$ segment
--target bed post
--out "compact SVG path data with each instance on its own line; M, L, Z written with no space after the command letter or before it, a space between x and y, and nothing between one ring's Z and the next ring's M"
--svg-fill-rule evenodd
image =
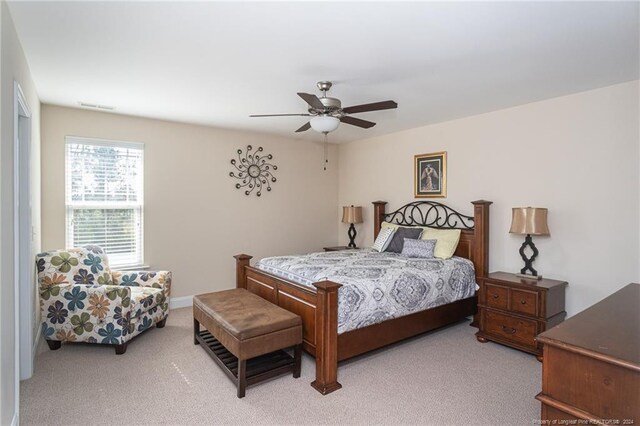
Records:
M489 208L492 203L491 201L481 200L471 202L474 206L474 231L475 237L474 252L473 254L477 277L485 277L488 275L489 263Z
M382 222L384 221L385 211L385 207L388 202L382 201L375 201L371 203L374 205L374 241L377 236L380 230Z
M245 290L247 286L246 277L246 266L250 266L250 261L252 258L252 256L245 254L240 254L233 257L236 259L236 288L245 288Z
M338 289L343 285L330 281L327 280L313 284L316 288L317 297L315 315L315 338L316 378L310 385L322 394L325 395L341 388L342 386L337 380L338 348Z

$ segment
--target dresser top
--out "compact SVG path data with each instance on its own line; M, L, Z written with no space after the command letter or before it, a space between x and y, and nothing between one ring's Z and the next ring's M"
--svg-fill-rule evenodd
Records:
M640 370L640 284L630 284L589 308L581 312L540 335L536 338L543 343L593 354L604 360Z
M568 282L543 278L539 280L534 278L529 279L517 276L516 274L504 272L492 272L486 277L491 280L502 281L511 284L528 287L534 287L543 289L547 289L558 286L566 286Z

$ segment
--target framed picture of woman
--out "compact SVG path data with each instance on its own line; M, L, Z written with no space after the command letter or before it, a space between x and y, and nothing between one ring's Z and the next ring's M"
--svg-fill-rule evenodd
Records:
M431 198L446 197L447 152L439 152L434 153L415 155L414 160L414 186L416 198Z

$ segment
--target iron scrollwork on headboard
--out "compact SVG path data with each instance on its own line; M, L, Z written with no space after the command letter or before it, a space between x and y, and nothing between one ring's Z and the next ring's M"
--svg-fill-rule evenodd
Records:
M443 229L461 229L474 230L474 217L462 214L443 204L432 201L416 201L406 205L393 212L384 215L384 220L390 223L394 223L405 226L424 226Z

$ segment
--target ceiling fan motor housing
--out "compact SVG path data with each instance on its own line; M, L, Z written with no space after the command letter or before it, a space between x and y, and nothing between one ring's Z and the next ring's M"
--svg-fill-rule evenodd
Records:
M333 112L337 111L341 109L341 102L339 99L328 97L323 97L319 99L324 106L325 107L324 111L313 108L309 108L308 111L313 114L324 114Z

